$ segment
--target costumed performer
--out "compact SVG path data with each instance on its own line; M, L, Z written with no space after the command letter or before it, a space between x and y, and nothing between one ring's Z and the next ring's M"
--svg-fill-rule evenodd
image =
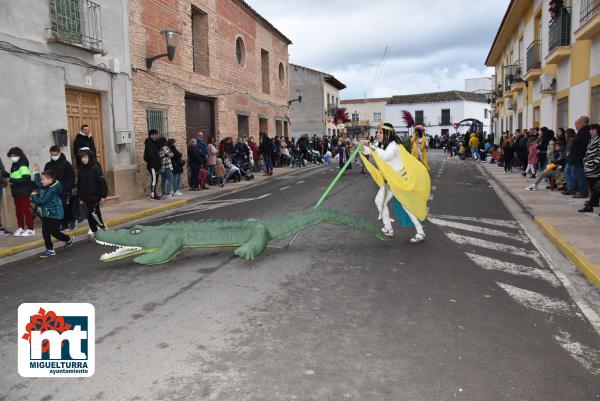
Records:
M429 171L429 167L427 155L427 136L424 127L421 125L416 125L414 131L411 141L411 154L425 165L425 166Z
M363 141L362 154L367 155L372 154L379 168L374 167L365 157L361 155L365 166L380 188L375 198L375 202L379 212L379 219L383 221L384 226L381 231L389 237L393 237L393 229L391 224L394 220L390 216L388 204L392 200L394 205L399 225L406 227L415 227L417 233L410 241L414 243L425 241L425 233L419 219L424 220L427 214L426 205L430 189L430 181L428 171L400 145L401 141L390 123L381 124L376 133L376 140L373 145L367 140ZM403 156L408 164L403 162ZM410 167L410 176L407 171ZM418 219L415 213L419 215Z

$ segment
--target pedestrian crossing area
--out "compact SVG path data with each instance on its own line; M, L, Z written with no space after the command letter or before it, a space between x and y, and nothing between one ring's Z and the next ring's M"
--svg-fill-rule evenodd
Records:
M557 322L549 327L555 332L551 335L560 347L594 375L600 375L600 350L594 349L578 341L565 327L572 325L574 321L582 321L584 316L579 308L572 300L566 291L561 291L561 281L548 266L541 254L517 222L508 220L449 215L439 215L431 214L428 219L430 223L440 228L445 236L458 247L476 268L489 272L490 278L500 290L522 307L534 313L543 313L545 321Z

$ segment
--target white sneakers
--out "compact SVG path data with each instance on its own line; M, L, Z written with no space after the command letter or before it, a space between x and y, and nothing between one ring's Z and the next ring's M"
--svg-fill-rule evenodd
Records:
M383 227L381 230L384 234L385 235L389 237L393 237L394 233L392 228L389 228Z
M425 235L423 234L418 233L412 238L411 238L410 242L413 243L417 243L421 242L425 240Z
M176 196L181 196L184 194L182 193L183 192L177 191L173 194Z
M22 237L26 237L35 235L35 230L25 229L19 228L14 232L13 236L17 237L21 236Z

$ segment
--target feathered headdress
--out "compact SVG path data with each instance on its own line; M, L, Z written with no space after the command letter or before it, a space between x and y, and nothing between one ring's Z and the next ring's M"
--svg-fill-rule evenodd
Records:
M405 123L408 128L413 127L415 124L413 117L409 111L403 110L402 113L402 117Z

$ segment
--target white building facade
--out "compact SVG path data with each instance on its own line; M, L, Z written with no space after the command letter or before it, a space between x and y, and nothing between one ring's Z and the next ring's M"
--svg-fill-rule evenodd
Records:
M458 91L447 91L430 93L395 96L391 98L386 105L385 110L386 122L391 123L399 134L408 134L408 129L403 118L403 111L409 111L416 123L425 126L427 134L433 137L467 132L471 126L471 122L465 122L455 130L453 125L467 119L474 119L480 121L483 126L483 135L490 134L490 112L486 96L478 93Z
M341 101L341 107L345 108L351 120L347 125L349 133L355 134L360 133L367 134L374 137L376 128L381 123L386 121L386 105L390 98L366 98L364 99L349 99Z

